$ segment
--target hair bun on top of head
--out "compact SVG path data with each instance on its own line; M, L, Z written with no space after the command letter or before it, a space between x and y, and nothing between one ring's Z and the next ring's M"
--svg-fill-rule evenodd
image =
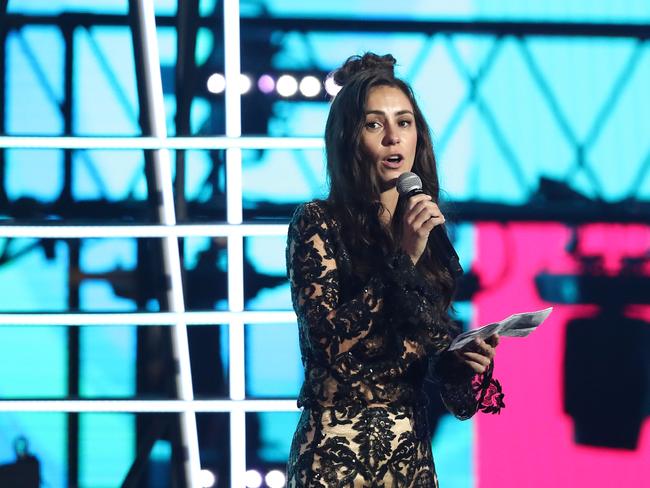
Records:
M355 55L348 58L342 66L333 73L333 78L335 83L340 86L344 86L353 77L359 73L372 71L375 72L387 72L392 78L394 75L394 67L396 63L396 59L392 55L388 54L381 56L371 52L367 52L363 56Z

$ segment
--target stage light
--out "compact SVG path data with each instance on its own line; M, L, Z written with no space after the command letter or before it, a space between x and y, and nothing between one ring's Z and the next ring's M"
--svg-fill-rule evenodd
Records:
M256 84L260 92L272 96L274 92L281 97L286 98L292 97L299 93L301 97L310 98L314 98L323 90L323 84L319 78L313 75L306 75L301 79L289 74L285 74L276 79L273 74L265 73L258 77ZM223 73L214 73L207 78L207 90L213 94L222 95L226 88L226 81ZM239 76L238 90L241 95L247 94L252 90L256 77L241 73ZM330 77L325 82L325 90L333 97L341 88L337 86Z
M262 476L258 471L252 469L246 471L245 476L245 484L246 488L257 488L261 487L263 481Z
M240 92L241 94L245 94L250 91L252 84L250 77L244 74L240 74Z
M278 94L284 97L288 97L292 96L297 92L298 88L298 82L293 76L289 75L282 75L278 80L276 85L276 89Z
M216 477L214 473L206 469L201 469L199 477L202 488L211 488L215 485L216 481Z
M326 92L331 96L334 97L340 91L342 87L336 84L332 76L329 77L327 77L324 84Z
M306 97L313 97L319 94L321 90L321 82L315 77L310 75L304 77L301 81L299 87L301 93Z
M207 79L207 88L210 92L215 94L219 94L224 92L226 83L225 78L222 74L218 73L214 73Z
M275 88L275 80L269 74L263 74L258 80L257 85L259 90L263 93L268 94L273 92Z
M265 477L265 481L269 488L283 488L285 485L286 479L285 481L285 476L283 472L278 470L272 470L267 473Z

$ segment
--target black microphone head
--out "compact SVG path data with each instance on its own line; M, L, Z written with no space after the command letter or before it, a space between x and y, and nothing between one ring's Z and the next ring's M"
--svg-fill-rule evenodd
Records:
M412 172L405 172L400 175L397 180L396 186L397 190L400 195L408 195L412 192L417 191L422 192L422 182L419 176Z

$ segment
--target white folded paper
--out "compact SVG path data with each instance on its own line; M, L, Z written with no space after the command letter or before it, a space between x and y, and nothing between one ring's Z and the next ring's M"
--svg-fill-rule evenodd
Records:
M549 316L554 307L550 307L543 310L528 312L514 314L499 322L491 323L476 329L465 332L457 336L450 345L449 350L453 351L461 348L473 340L478 337L484 339L494 334L511 337L525 337L533 331Z

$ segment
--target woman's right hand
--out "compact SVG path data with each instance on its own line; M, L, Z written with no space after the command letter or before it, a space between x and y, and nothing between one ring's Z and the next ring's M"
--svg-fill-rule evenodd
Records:
M408 254L415 266L425 250L427 245L429 235L435 226L444 224L445 219L437 204L432 201L432 196L425 194L418 194L409 198L403 220L403 231L401 245L402 249Z

